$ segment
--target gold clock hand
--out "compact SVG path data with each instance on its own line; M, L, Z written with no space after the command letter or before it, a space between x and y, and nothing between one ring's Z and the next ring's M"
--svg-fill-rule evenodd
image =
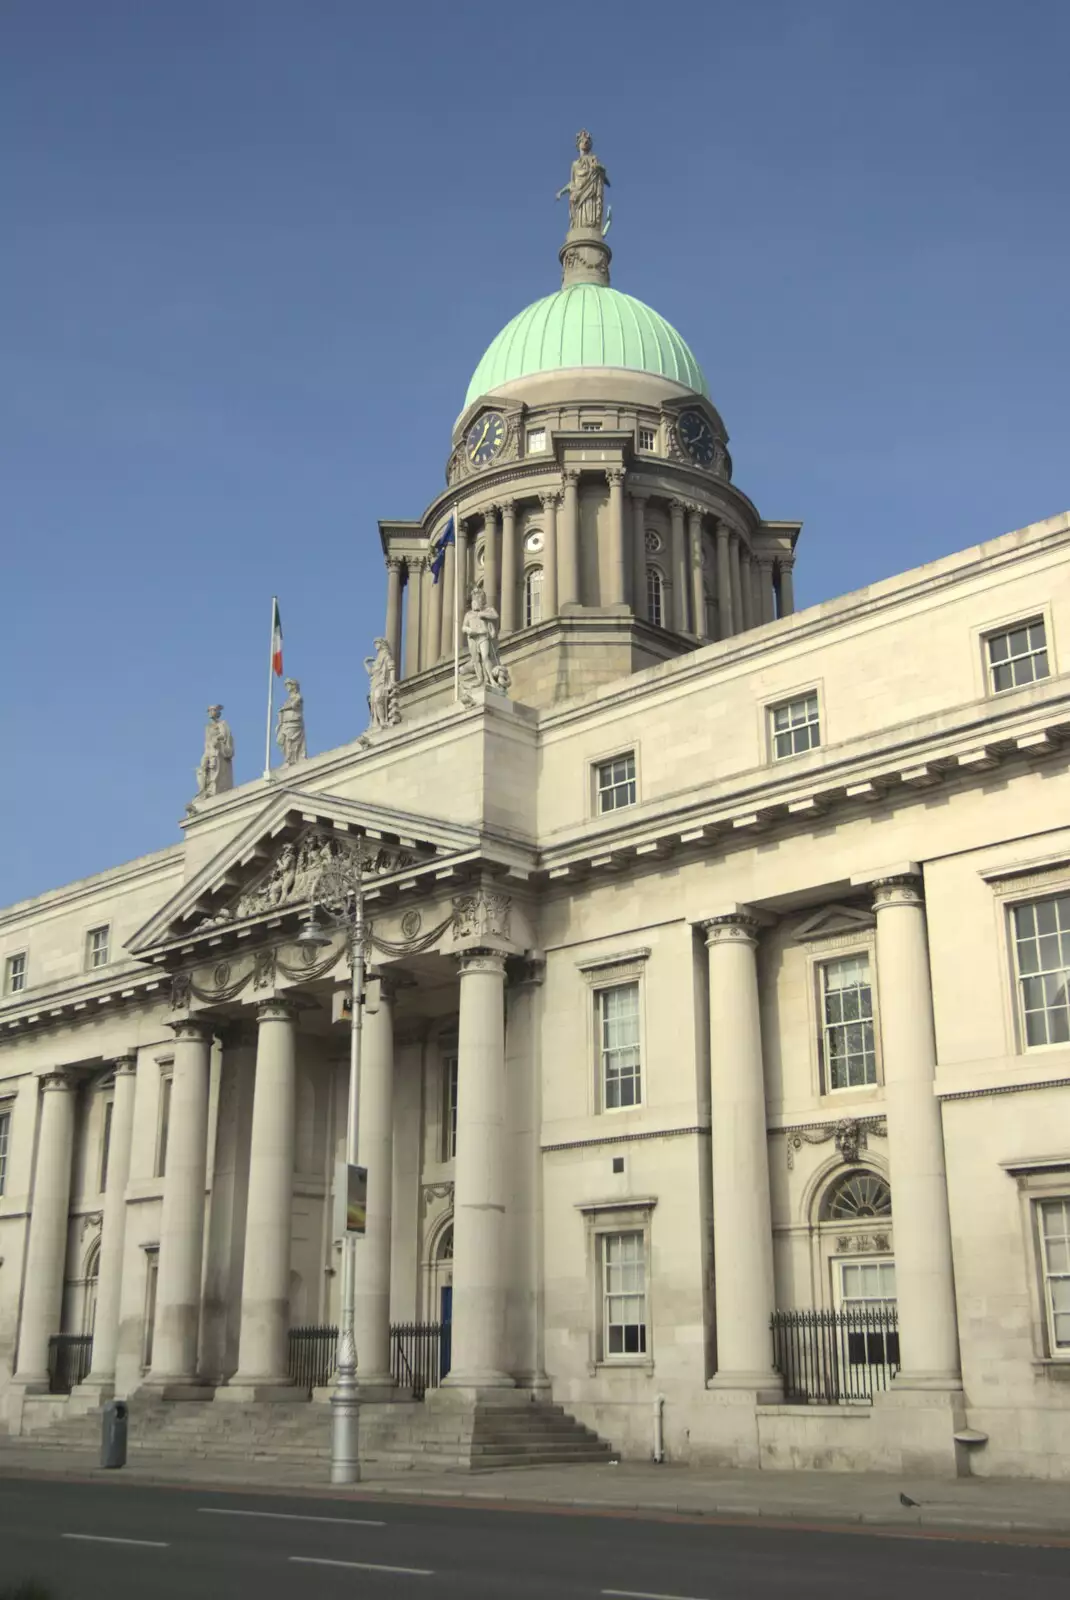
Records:
M473 458L480 448L486 437L489 430L489 420L485 421L483 431L480 437L472 447L469 455Z

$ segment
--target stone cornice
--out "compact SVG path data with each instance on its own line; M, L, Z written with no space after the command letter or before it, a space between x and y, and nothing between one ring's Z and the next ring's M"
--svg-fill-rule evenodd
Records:
M90 900L119 892L135 881L141 886L156 874L164 875L177 868L181 872L185 846L180 842L90 876L14 903L0 910L0 932L16 929L23 919L33 919L35 925L42 912L53 913L67 912L82 899Z
M963 726L947 728L948 716L930 718L931 727L912 740L904 737L900 745L852 755L849 750L806 772L793 775L768 765L730 777L701 799L673 801L612 814L612 824L588 821L573 839L539 852L537 877L553 882L607 869L615 870L692 852L725 854L759 836L765 838L826 824L837 811L858 813L875 803L909 804L939 788L964 788L986 781L993 767L1026 768L1058 751L1070 737L1070 686L1052 679L1059 687L1046 704L1009 708L1006 703L981 702L966 709L975 716Z
M675 696L682 686L707 676L712 668L722 664L749 671L754 658L781 644L810 651L821 648L821 635L905 606L915 611L919 600L939 600L947 589L981 578L996 578L1006 567L1020 564L1025 556L1056 555L1070 544L1070 512L1048 520L1051 525L1024 544L1020 532L961 552L868 587L754 627L725 640L707 643L670 663L645 669L623 680L600 687L539 714L540 732L569 727L592 716L631 707L645 697Z
M135 969L127 968L121 977L111 973L107 979L85 977L81 982L71 979L23 992L15 1004L9 999L0 1004L0 1038L26 1031L96 1019L104 1012L115 1011L133 1004L156 1003L169 998L169 984L164 976L150 968L139 967Z

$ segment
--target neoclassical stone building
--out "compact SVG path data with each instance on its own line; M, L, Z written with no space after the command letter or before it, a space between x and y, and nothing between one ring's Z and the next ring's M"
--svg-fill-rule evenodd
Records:
M379 525L386 566L384 635L401 668L394 708L352 743L192 803L180 843L0 913L0 1403L13 1430L114 1392L268 1403L293 1390L291 1329L338 1323L339 1243L332 1189L345 1138L349 1023L344 932L319 952L296 942L324 867L362 870L373 975L364 1027L360 1160L369 1168L368 1235L358 1246L358 1365L370 1407L393 1405L392 1325L448 1323L449 1378L424 1407L491 1405L505 1394L555 1401L629 1456L652 1452L656 1412L669 1459L1070 1476L1070 696L1070 515L1058 516L797 614L791 588L800 523L764 520L732 478L726 431L692 351L656 312L610 286L598 162L585 143L573 171L562 287L508 324L478 364L447 448L446 488L420 519ZM494 687L468 668L467 618L480 588L504 670ZM81 1346L90 1367L65 1398L60 1335Z

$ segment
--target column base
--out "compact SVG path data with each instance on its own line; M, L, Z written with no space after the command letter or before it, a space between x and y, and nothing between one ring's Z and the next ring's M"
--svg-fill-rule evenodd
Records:
M215 1403L234 1404L293 1403L302 1401L305 1396L305 1390L298 1390L288 1378L281 1378L244 1376L239 1374L214 1391Z
M424 1400L440 1406L470 1406L474 1404L515 1404L517 1393L515 1381L509 1374L494 1372L468 1374L451 1372L437 1389L428 1391Z
M706 1381L706 1390L727 1396L739 1395L741 1403L759 1404L776 1404L783 1400L783 1381L781 1375L775 1372L760 1372L746 1373L729 1372L716 1374Z
M169 1401L211 1401L216 1393L215 1386L190 1377L154 1377L150 1374L139 1387L138 1394L148 1398Z
M114 1378L94 1378L91 1373L83 1382L75 1386L71 1391L71 1398L89 1401L102 1404L115 1397L115 1383Z

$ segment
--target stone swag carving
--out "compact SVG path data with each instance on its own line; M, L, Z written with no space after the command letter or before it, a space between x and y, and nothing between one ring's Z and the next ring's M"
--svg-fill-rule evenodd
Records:
M477 587L472 591L470 607L463 618L462 629L468 646L469 661L461 670L462 679L468 688L487 688L504 691L509 688L509 673L500 660L498 641L499 614L489 602L483 588Z
M511 901L508 895L480 888L476 893L457 897L453 901L453 933L455 938L492 937L508 939L510 934Z
M288 677L284 682L288 697L279 707L275 737L276 742L283 753L284 765L291 766L305 759L307 754L303 705L303 698L298 680Z
M375 654L364 659L364 666L370 677L370 688L368 703L372 727L382 729L395 725L400 721L397 692L397 675L396 664L389 642L381 637L374 640Z
M233 736L228 725L222 718L223 705L213 705L208 708L209 721L205 731L204 753L197 769L197 798L208 798L234 788L233 761L235 750Z
M837 1122L824 1125L820 1128L788 1130L787 1147L787 1164L789 1169L793 1169L795 1152L802 1148L803 1144L815 1145L834 1141L837 1151L846 1165L857 1165L860 1161L862 1152L868 1148L868 1135L872 1134L878 1137L886 1137L886 1125L881 1118L862 1119L844 1118Z

